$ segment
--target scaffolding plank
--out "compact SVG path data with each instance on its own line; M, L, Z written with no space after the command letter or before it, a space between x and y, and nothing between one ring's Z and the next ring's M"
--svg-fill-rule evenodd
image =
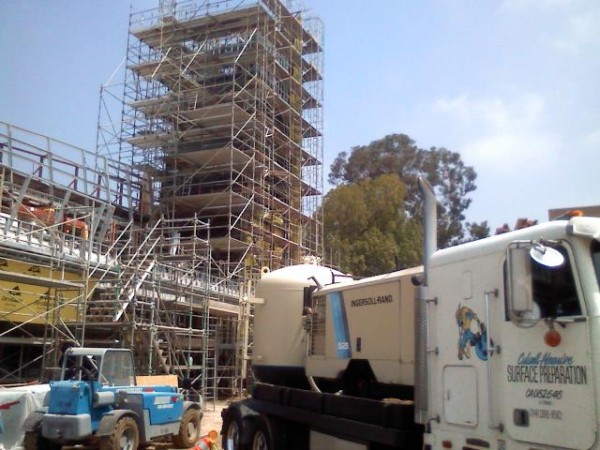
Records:
M240 305L227 303L220 301L212 300L212 298L209 302L209 310L211 311L211 315L216 312L227 313L227 314L238 315L240 310Z
M84 285L83 283L76 283L71 281L61 280L50 278L28 275L14 272L0 271L0 281L7 281L17 283L24 283L32 285L55 288L61 288L82 289Z
M247 163L251 157L245 153L233 147L222 147L220 148L198 150L196 151L192 150L178 153L178 157L187 162L205 166L218 166L229 165L238 166Z
M257 4L252 6L218 14L207 14L194 19L184 21L180 21L172 18L168 21L161 21L146 27L134 29L130 31L135 37L153 47L168 45L171 42L180 42L208 29L212 30L215 35L229 33L234 30L242 30L247 29L260 18L262 20L268 16L263 8Z
M241 195L230 191L223 191L219 192L210 192L177 197L172 200L178 206L186 206L201 211L206 208L214 210L217 209L226 212L232 210L237 210L242 208L248 203L248 199Z

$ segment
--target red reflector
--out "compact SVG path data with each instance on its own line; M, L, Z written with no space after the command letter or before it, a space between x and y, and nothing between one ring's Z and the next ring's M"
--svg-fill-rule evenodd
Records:
M442 443L442 447L445 448L449 449L452 448L452 442L448 440L443 440Z
M176 403L179 399L179 396L173 396L172 398L171 396L171 401L172 403Z
M141 390L144 392L154 392L154 388L150 387L145 387Z
M544 340L545 344L551 347L556 347L560 344L562 339L560 333L557 331L553 329L549 330L548 330L544 336Z

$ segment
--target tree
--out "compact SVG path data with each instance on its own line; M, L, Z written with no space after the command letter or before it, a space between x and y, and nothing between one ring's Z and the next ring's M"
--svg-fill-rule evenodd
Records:
M469 234L467 241L473 241L485 238L490 236L490 228L488 225L487 221L482 221L484 222L478 223L474 222L466 224L466 228Z
M370 276L394 270L399 262L406 267L419 264L422 244L420 225L413 220L406 217L404 201L407 189L396 174L386 174L373 179L366 179L354 184L343 184L330 191L326 196L322 205L324 224L325 255L331 259L330 263L337 265L343 270L358 276Z
M384 174L397 174L406 186L406 196L404 203L407 217L422 220L422 205L421 196L418 191L417 179L420 174L424 175L435 190L438 201L438 246L443 247L457 244L463 241L465 235L464 212L472 201L467 195L476 189L475 183L476 174L473 168L465 165L459 154L446 149L433 147L427 150L417 147L411 138L403 134L392 134L363 146L353 147L351 153L340 152L331 166L329 182L336 185L355 183L375 178Z

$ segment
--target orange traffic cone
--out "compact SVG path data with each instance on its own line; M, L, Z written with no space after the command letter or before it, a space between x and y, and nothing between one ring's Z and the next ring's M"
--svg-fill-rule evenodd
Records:
M216 430L211 430L207 435L202 437L196 444L191 450L211 450L215 448L214 445L218 438L218 434Z

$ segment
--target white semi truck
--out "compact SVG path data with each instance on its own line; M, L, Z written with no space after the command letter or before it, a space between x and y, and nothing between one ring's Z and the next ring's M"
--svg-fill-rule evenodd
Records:
M600 218L577 217L559 220L437 251L435 235L435 198L428 184L422 181L426 210L424 266L356 281L325 267L306 264L279 269L265 275L257 285L255 303L255 330L252 366L257 379L250 398L236 402L223 411L223 446L225 450L346 449L350 450L427 449L489 450L562 448L575 449L600 449Z

